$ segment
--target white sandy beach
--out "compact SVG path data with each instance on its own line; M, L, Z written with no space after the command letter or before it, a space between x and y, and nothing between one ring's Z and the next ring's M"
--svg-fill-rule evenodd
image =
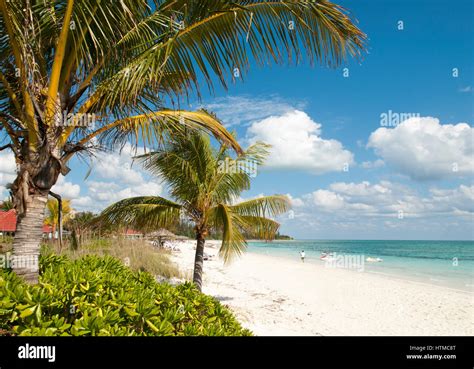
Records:
M217 255L219 241L206 241L206 253L214 257L204 263L203 292L215 297L232 310L243 325L258 335L443 335L474 335L474 294L436 286L401 280L376 274L329 268L313 263L302 263L277 257L247 253L241 258L226 267ZM192 276L195 242L186 241L179 244L180 252L173 252L173 259L188 277Z

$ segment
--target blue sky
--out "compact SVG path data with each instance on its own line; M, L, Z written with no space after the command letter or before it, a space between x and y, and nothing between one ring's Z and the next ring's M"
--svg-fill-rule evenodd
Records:
M202 102L192 102L192 109L202 105L216 112L228 127L236 131L243 146L266 137L274 145L267 166L260 168L250 190L242 195L244 199L276 193L288 194L294 203L292 212L281 217L282 232L298 238L361 239L473 239L474 189L473 182L473 106L474 76L473 67L474 38L473 3L469 0L447 1L434 0L336 1L349 9L358 20L360 28L369 35L369 52L361 63L350 60L336 69L326 69L316 65L252 67L242 83L231 84L228 92L218 87L213 95L204 93ZM166 195L165 186L145 173L137 166L130 167L129 150L122 155L104 154L94 161L92 174L84 181L87 168L76 160L71 163L72 173L61 180L56 189L72 199L76 209L98 209L124 197L156 193ZM382 126L381 115L390 111L393 115L411 113L412 117L398 125ZM344 68L348 68L349 77L344 76Z

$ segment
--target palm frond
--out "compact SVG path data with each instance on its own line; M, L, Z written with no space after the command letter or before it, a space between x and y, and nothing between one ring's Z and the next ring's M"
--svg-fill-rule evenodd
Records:
M250 188L250 178L256 175L258 170L258 166L263 164L265 159L269 152L270 145L261 142L257 142L249 147L236 158L230 157L229 153L223 145L215 160L216 170L210 181L209 188L214 202L218 203L222 202L227 204L237 197L241 192Z
M219 256L222 257L225 263L229 263L236 257L241 255L245 251L247 244L242 232L245 228L246 224L244 220L232 211L228 205L220 204L211 209L209 216L209 221L215 229L222 229L223 234L222 243L219 252Z
M168 226L175 223L179 220L181 205L161 197L155 196L147 196L145 197L135 197L122 200L115 203L106 208L98 217L98 221L106 225L123 225L146 231Z
M272 62L280 64L287 60L297 63L301 62L304 49L311 63L316 61L327 66L337 66L346 58L347 54L357 57L361 56L366 37L354 24L345 9L329 1L324 0L312 2L288 0L269 1L253 0L228 2L219 0L210 0L203 3L198 2L170 1L163 5L167 12L176 16L184 27L175 34L155 44L139 56L134 62L134 82L133 91L139 91L142 82L167 72L180 75L182 79L199 90L198 80L203 77L210 89L213 85L213 76L217 76L221 84L226 88L237 67L241 77L249 69L249 53L260 66Z
M247 237L252 237L258 239L268 240L273 240L280 227L279 223L271 219L266 218L257 216L244 216L240 215L240 218L243 220L245 233Z
M214 135L215 138L226 143L238 152L243 152L235 138L228 132L217 118L210 114L204 111L164 110L155 112L136 116L132 116L109 123L102 126L95 131L90 133L79 141L79 145L83 145L96 137L105 144L109 143L112 146L129 142L136 146L141 143L147 146L161 146L172 135L182 135L188 130L202 130ZM74 132L74 126L64 132L63 139L66 139L67 135Z
M283 195L275 195L271 196L266 196L253 199L241 202L235 205L231 206L231 210L243 216L264 217L274 217L284 213L290 209L290 202L287 196Z

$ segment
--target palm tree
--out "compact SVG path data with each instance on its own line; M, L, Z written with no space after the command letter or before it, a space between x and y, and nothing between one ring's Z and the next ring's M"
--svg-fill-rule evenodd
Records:
M9 199L5 199L2 203L1 201L0 208L0 210L4 211L8 211L14 209L12 200L10 199L12 198L7 198Z
M55 199L48 199L46 206L46 216L43 223L52 227L53 238L57 230L63 225L61 224L66 224L71 218L72 214L73 214L71 205L70 200L65 199L61 200L62 205L60 210L59 206L59 202ZM61 217L61 222L59 221Z
M199 82L203 80L211 92L216 81L227 88L229 79L242 78L249 67L250 54L259 65L288 60L299 63L305 50L309 60L329 66L337 66L349 55L359 57L364 48L365 36L354 24L345 10L329 1L283 0L279 1L241 0L230 2L222 0L189 1L185 0L34 0L16 1L0 0L0 134L8 143L0 148L13 150L17 166L17 178L10 187L18 217L18 227L13 245L15 256L38 257L41 231L47 196L60 174L66 175L70 170L67 163L76 155L87 157L92 151L123 145L127 140L133 144L154 147L166 141L168 137L189 127L207 131L240 152L239 145L214 116L203 110L195 111L176 110L183 96L187 99L191 93L200 96ZM15 272L32 283L37 282L38 269L15 267Z
M73 250L77 250L82 243L84 235L90 233L93 229L95 224L94 223L96 219L96 215L91 212L79 212L69 219L67 227L71 232L71 246Z
M208 136L197 133L191 133L185 137L179 136L161 150L139 157L144 164L145 168L164 179L169 186L169 191L174 201L157 196L137 197L122 200L110 206L103 211L100 217L109 223L124 223L140 229L154 229L168 226L179 221L181 215L193 223L197 242L195 258L193 281L201 291L205 239L212 230L222 230L222 244L218 254L227 262L244 251L246 243L243 233L266 239L272 239L279 228L279 224L270 218L287 211L289 207L288 197L282 195L266 196L238 203L234 203L242 191L249 189L251 174L244 164L261 165L266 154L268 145L260 143L251 146L237 159L230 159L228 148L223 144L218 151L212 147Z

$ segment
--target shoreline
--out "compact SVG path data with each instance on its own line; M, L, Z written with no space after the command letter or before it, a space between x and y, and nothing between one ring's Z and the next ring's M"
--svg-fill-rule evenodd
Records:
M258 335L322 335L326 336L403 335L474 335L474 294L466 291L437 286L426 283L402 279L377 273L328 268L316 263L305 263L276 256L253 253L246 253L232 264L225 266L217 256L219 241L206 241L206 252L212 259L204 262L203 292L215 297L232 310L244 327L248 328ZM189 279L194 259L194 241L185 241L178 244L181 251L172 254L172 259Z
M470 291L466 289L457 288L449 286L441 285L424 281L415 280L407 277L405 279L402 274L389 273L371 270L366 270L362 273L366 273L384 278L396 280L403 282L410 283L431 287L442 288L456 292L461 292L470 295L474 294L474 290ZM250 254L261 255L265 257L278 259L283 261L292 262L290 263L300 264L300 262L296 260L290 259L288 257L279 255L271 255L262 253L254 252L246 252ZM331 269L344 270L351 273L358 272L352 269L336 268L327 268L321 263L316 263L317 259L310 259L311 261L306 261L307 264L314 265L318 267L322 267L326 269Z
M249 250L254 253L296 260L299 253L298 247L302 249L307 249L305 262L320 264L320 253L329 250L335 254L332 263L339 263L338 266L347 266L347 269L353 269L350 264L355 260L365 272L376 274L409 281L474 293L474 260L471 255L462 254L471 250L474 243L470 241L462 241L466 244L454 244L455 250L447 254L443 249L444 255L440 257L432 257L420 248L414 255L396 252L394 253L389 249L394 247L388 244L388 252L379 245L385 242L369 240L380 244L374 248L361 245L360 241L349 240L347 246L343 246L345 242L333 241L328 244L324 242L318 246L318 241L301 241L301 246L295 243L287 242L276 243L272 246L264 247L257 241L249 241ZM407 241L393 241L397 244L402 242L402 246ZM459 268L454 268L455 264L459 262ZM382 262L374 262L379 258ZM442 241L436 241L438 245Z

